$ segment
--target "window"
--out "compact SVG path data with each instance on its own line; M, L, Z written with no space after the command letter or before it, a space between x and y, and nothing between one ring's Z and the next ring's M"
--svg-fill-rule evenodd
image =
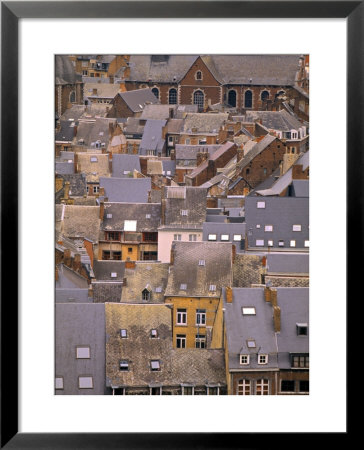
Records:
M229 234L221 234L221 241L229 241Z
M258 364L267 364L268 362L268 355L264 354L264 355L262 354L260 355L258 355Z
M310 241L306 240L304 242L304 247L309 247L309 242Z
M124 220L124 231L136 231L137 221L135 220Z
M308 332L308 327L307 323L296 323L296 328L297 336L307 336Z
M259 395L268 395L269 393L269 380L265 379L261 379L257 381L256 388L256 394Z
M198 265L201 266L205 266L205 260L199 260L199 261Z
M112 231L107 233L107 240L115 241L119 241L120 239L120 234L121 233Z
M195 234L189 234L189 241L196 241L197 239L197 235Z
M146 218L149 219L151 218L151 214L146 214Z
M169 94L168 101L169 104L177 104L177 90L173 88L169 90Z
M152 329L151 332L151 333L150 337L153 338L157 338L158 336L157 330L156 329Z
M70 103L75 103L76 101L76 94L73 90L70 95Z
M142 292L142 299L146 301L150 301L151 299L151 292L147 289L145 288Z
M152 92L155 96L158 100L159 98L159 89L155 87L152 89Z
M117 273L115 272L111 272L110 276L112 277L110 278L116 278L117 277Z
M249 90L245 92L244 99L244 104L245 108L252 108L252 92Z
M291 364L292 367L295 368L309 368L309 356L307 355L292 355Z
M111 219L113 217L112 213L107 213L109 214L106 214L107 219Z
M290 247L296 247L296 241L294 240L290 240Z
M102 251L102 259L105 260L110 260L110 258L111 252L109 251Z
M194 390L193 386L182 386L182 395L194 395Z
M91 376L79 376L78 381L78 385L79 389L93 389L93 377Z
M158 360L152 360L151 359L150 364L151 371L160 371L160 361Z
M129 364L127 360L121 360L119 364L119 370L122 371L128 371L129 369Z
M132 253L133 249L128 247L128 253Z
M209 288L210 293L212 290L212 292L216 291L216 285L210 285Z
M183 283L181 284L180 285L180 290L186 290L187 288L187 284Z
M179 348L186 348L186 335L177 334L176 341L176 347Z
M121 338L127 338L127 331L126 329L122 329L121 328L120 333Z
M201 71L197 71L195 77L196 80L202 80L202 73Z
M281 392L294 392L295 390L295 381L293 380L282 380L281 383Z
M284 246L284 240L279 240L278 244L280 247Z
M90 162L97 162L98 160L98 158L96 157L90 157Z
M64 382L63 377L56 377L55 380L55 388L56 390L60 390L64 389Z
M256 228L259 229L261 228L261 225L260 224L256 224Z
M202 348L200 349L206 348L206 337L205 335L197 334L195 338L195 348Z
M193 104L199 105L198 106L199 109L203 109L204 105L204 94L202 91L198 90L199 91L195 91L193 95Z
M259 239L257 240L256 241L256 246L264 246L264 240Z
M196 324L201 326L202 325L206 325L206 309L197 309L196 312Z
M186 325L187 323L187 310L185 309L177 309L177 325Z
M114 251L112 254L113 257L111 258L114 260L121 260L121 251Z
M255 340L251 339L248 339L247 342L247 347L250 348L255 348L256 346Z
M269 99L269 92L265 90L263 91L262 91L261 95L261 99L263 102Z
M241 241L242 238L240 234L234 234L233 239L235 241Z
M219 387L217 386L208 386L208 395L219 395Z
M236 91L234 90L230 90L228 94L228 104L233 107L236 107Z
M251 395L251 381L249 380L240 380L238 384L238 395Z
M187 138L186 137L185 142L186 145L190 145L190 140L191 139Z
M125 175L129 175L131 172L128 170L124 170L123 173Z
M309 392L309 381L307 380L300 380L299 383L299 392Z
M215 234L209 234L208 236L208 240L211 241L216 241L217 237L217 235Z
M94 194L99 193L99 186L95 185L97 186L93 186L93 192Z
M255 307L242 307L241 310L242 310L242 314L245 315L256 315L256 311Z
M182 216L188 216L188 210L181 210L180 213Z
M273 240L268 240L267 243L268 246L271 247L273 246Z
M76 358L79 359L90 359L90 347L84 347L78 346L80 347L76 347Z
M249 355L240 355L240 364L243 365L248 365L249 363Z
M257 203L257 207L258 209L262 209L265 208L265 201L258 201Z
M292 226L292 231L296 231L297 232L301 231L301 225L297 224Z
M174 240L177 241L181 241L182 235L180 234L174 234Z
M272 232L273 230L273 225L265 225L265 229L264 227L265 232Z

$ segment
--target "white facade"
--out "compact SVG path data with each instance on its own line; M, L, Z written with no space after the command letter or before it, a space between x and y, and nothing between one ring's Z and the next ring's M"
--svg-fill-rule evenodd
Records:
M176 229L158 229L158 261L165 263L170 263L170 256L171 246L173 241L199 242L202 241L203 234L201 229L188 230L175 228Z

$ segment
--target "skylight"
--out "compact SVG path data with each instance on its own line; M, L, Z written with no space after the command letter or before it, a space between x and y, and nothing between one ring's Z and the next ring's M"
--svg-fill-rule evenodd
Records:
M124 231L136 231L137 221L135 220L124 220Z
M187 288L187 284L183 284L185 283L181 284L180 285L180 290L186 290Z
M251 339L247 340L247 347L250 348L255 348L256 346L255 340Z
M242 307L242 314L245 315L256 315L256 312L255 307Z

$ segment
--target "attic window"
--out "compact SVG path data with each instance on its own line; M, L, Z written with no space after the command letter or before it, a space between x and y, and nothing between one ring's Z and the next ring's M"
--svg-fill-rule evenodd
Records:
M265 201L258 201L257 203L257 207L258 209L262 209L265 208Z
M115 272L111 272L110 276L113 278L116 278L117 277L117 273Z
M129 369L129 365L128 361L124 360L121 360L119 364L120 371L128 371Z
M266 354L261 354L259 355L258 356L258 364L267 364L268 362L268 355Z
M137 220L124 220L124 231L136 231Z
M112 214L110 213L109 213L106 215L107 219L111 219L112 218Z
M256 311L255 307L242 307L242 314L245 315L256 315Z
M180 213L182 216L187 216L188 214L188 210L181 210Z
M209 291L216 291L216 285L210 285L209 287Z
M229 235L227 234L221 234L221 241L229 241Z
M156 293L161 293L162 291L162 287L160 286L158 287L156 287L155 290Z
M157 330L156 329L152 329L151 332L151 338L157 338L158 336Z
M151 218L151 214L146 214L146 218L149 219Z
M244 354L240 355L240 364L243 365L248 365L249 363L249 355L242 355Z
M146 287L144 290L143 288L142 295L142 299L147 301L151 300L151 293Z
M216 241L217 237L217 235L215 234L209 234L208 236L208 240L211 241Z
M90 160L92 162L97 162L98 160L98 158L96 157L91 157Z
M63 377L56 377L55 380L55 389L64 389Z
M247 341L247 347L250 348L254 348L256 347L256 343L255 340L251 339L250 339L248 340Z
M205 260L199 260L198 265L201 266L205 266Z
M152 371L160 371L160 361L158 360L151 360L150 364L151 370Z
M183 284L185 283L181 284L180 285L180 290L186 290L187 288L187 284Z
M292 227L292 231L299 231L297 232L301 231L301 225L297 224L298 225L293 225Z
M121 328L120 333L121 338L127 338L127 331L126 329L122 329Z
M296 326L297 336L307 336L308 332L308 327L307 323L296 323Z
M279 240L278 245L280 246L284 246L284 240Z
M79 346L77 347L76 348L76 358L79 359L90 359L90 347L83 347Z
M241 239L242 239L240 234L234 234L233 239L235 241L241 241Z
M125 175L129 175L130 173L130 171L126 170L124 170L123 173Z

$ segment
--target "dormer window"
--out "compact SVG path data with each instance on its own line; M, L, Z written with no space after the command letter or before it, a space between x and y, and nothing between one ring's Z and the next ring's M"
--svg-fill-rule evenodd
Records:
M245 355L241 354L240 357L240 364L243 365L248 365L249 363L249 355Z
M182 283L181 285L180 283L180 290L186 290L187 288L187 284Z
M201 266L205 266L205 260L199 260L199 261L198 265Z
M202 74L202 72L201 71L197 71L195 75L196 80L201 80L203 79Z
M264 354L260 354L259 356L258 354L258 364L267 364L268 362L268 355Z
M160 361L158 360L151 360L150 365L151 371L160 371Z
M181 210L180 213L182 216L188 216L188 210Z
M307 323L296 323L296 328L297 336L307 336L308 332L308 327Z
M215 292L216 290L216 285L210 285L209 288L210 293L211 292Z
M122 329L121 328L120 333L121 338L127 338L127 331L126 329Z
M110 278L116 278L117 277L117 273L115 272L111 272L110 276L112 277Z
M119 367L120 371L128 371L129 369L129 365L128 361L124 360L121 360L119 364Z
M150 337L153 338L157 338L158 336L157 330L156 329L152 329L151 332L151 333Z
M142 299L146 301L150 301L151 299L151 293L146 287L142 292Z

